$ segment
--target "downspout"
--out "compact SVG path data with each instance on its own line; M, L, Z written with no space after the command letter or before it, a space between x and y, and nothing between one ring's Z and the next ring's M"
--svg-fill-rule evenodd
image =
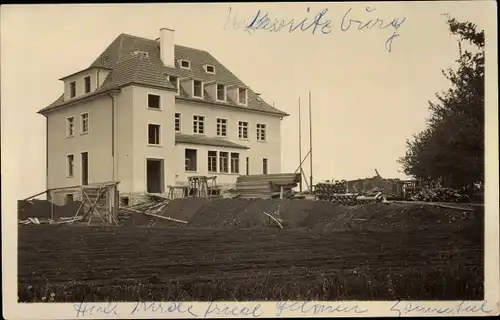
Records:
M48 144L48 118L46 114L43 114L43 115L46 119L46 133L45 137L46 151L45 153L46 157L46 190L49 190L49 171L49 160L48 153L49 155ZM49 196L49 194L47 194L47 199Z
M112 181L115 181L116 176L115 173L115 94L111 93L107 95L109 95L112 101L111 108L111 112L112 116L111 123L112 138L111 145L112 167Z

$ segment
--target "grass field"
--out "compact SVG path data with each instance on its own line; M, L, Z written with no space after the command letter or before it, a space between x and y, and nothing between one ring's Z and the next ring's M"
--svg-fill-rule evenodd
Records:
M344 210L344 216L348 210L366 212L386 212L385 219L367 219L363 222L346 227L333 221L339 214L331 213L332 221L326 222L318 210L280 230L263 223L233 223L241 227L228 227L227 218L218 216L219 221L226 221L223 227L205 227L173 224L150 227L135 225L115 227L90 227L78 225L58 226L51 225L23 226L19 228L19 301L148 301L270 300L478 300L483 298L484 283L483 256L483 213L466 213L435 208L427 209L427 215L413 216L418 207L397 206L398 215L391 211L396 207L373 205ZM192 221L210 220L206 213L198 209L197 217L191 216ZM427 223L409 223L424 219ZM320 219L312 219L316 215L321 215Z

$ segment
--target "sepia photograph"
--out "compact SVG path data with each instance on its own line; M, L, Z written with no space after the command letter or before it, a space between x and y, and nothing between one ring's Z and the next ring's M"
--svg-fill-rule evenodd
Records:
M497 70L492 77L488 70L497 69L495 3L486 1L398 2L105 4L1 5L2 179L2 243L13 251L3 257L13 268L9 279L12 303L23 307L68 304L66 318L111 317L169 316L197 317L326 316L370 315L371 309L356 301L389 302L385 315L498 315L498 140ZM426 306L424 302L449 302L442 308ZM272 304L225 304L261 301ZM22 317L43 317L29 312ZM193 302L208 303L200 309ZM119 312L121 302L130 306ZM273 306L269 314L263 306Z

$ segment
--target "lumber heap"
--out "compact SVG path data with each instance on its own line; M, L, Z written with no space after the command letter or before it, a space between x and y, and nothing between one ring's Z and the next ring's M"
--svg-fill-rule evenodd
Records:
M22 220L18 219L18 223L22 225L27 225L34 224L32 225L49 224L65 224L74 223L75 221L79 221L78 222L82 220L82 216L78 216L76 217L60 217L60 218L56 220L57 219L32 218L30 217L26 219Z
M342 180L340 181L328 182L323 182L316 184L314 189L316 197L321 200L332 200L334 195L341 194L347 194L347 181Z
M123 223L125 220L130 219L132 214L144 215L180 223L186 224L188 221L179 220L169 217L162 215L162 213L168 205L170 201L167 197L162 195L156 194L147 194L147 198L145 201L132 206L125 207L121 207L119 211L119 217L120 223Z
M449 188L434 188L430 189L423 189L417 193L413 194L410 199L415 201L438 202L467 202L470 200L468 195L456 190Z
M248 199L255 198L269 199L274 198L289 198L293 196L292 189L296 187L301 180L300 173L282 173L280 174L273 174L251 175L240 176L237 178L235 191L236 197Z
M349 193L348 182L345 180L331 182L329 181L319 183L315 185L314 192L317 199L335 202L345 205L354 205L362 203L371 202L377 202L385 200L382 193L379 189L375 188L372 190L367 192L363 192Z

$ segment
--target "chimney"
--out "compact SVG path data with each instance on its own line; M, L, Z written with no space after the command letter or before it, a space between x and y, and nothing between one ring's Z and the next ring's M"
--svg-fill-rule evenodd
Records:
M175 67L175 55L174 51L175 51L174 35L175 31L171 29L165 28L160 28L160 42L159 40L160 47L160 57L165 67Z

